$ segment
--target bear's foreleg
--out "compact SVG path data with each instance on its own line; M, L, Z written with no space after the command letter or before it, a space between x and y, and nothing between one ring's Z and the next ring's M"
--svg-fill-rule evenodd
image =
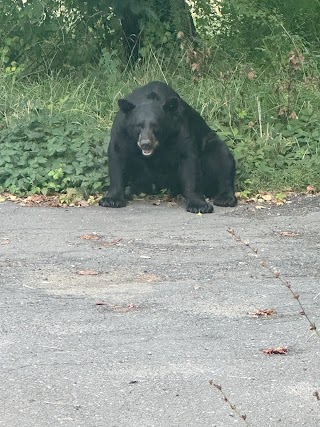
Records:
M193 213L213 213L213 206L205 201L204 195L201 191L201 177L200 166L199 161L194 153L188 153L183 156L180 163L179 174L179 178L182 188L182 193L186 200L186 211Z
M110 179L110 185L108 191L104 197L99 201L99 205L105 207L119 208L126 206L127 202L125 196L125 188L124 175L126 163L126 155L116 147L120 146L112 141L110 141L108 152L109 175Z

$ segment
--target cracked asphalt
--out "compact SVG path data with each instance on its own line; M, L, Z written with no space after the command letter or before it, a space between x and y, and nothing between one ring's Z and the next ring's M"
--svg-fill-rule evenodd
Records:
M28 207L8 202L0 202L0 426L9 427L232 427L237 425L295 427L317 427L320 423L320 341L287 288L261 262L266 264L290 284L310 319L320 328L320 196L301 196L280 207L265 205L263 209L256 209L254 205L241 204L234 208L215 208L215 213L201 216L187 213L182 204L172 206L136 201L121 209L107 209L96 206L85 208ZM287 355L267 355L262 350L286 347ZM253 313L268 309L275 314L262 316ZM208 381L220 385L228 400L224 400L221 392ZM227 230L231 228L243 241L237 241ZM257 255L249 249L257 248Z

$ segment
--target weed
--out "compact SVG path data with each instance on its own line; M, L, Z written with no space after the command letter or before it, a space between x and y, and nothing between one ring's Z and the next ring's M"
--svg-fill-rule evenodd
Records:
M234 403L233 404L223 390L221 385L219 384L214 383L213 380L209 380L209 384L218 390L222 396L223 400L227 403L232 411L237 415L240 420L244 422L245 425L250 426L250 424L247 419L247 415L240 412Z
M305 318L309 324L309 329L319 337L320 337L320 333L315 323L311 319L310 315L307 312L302 302L299 294L293 290L292 284L287 280L284 279L280 271L275 271L271 266L268 261L262 258L259 253L258 248L254 247L248 242L244 241L234 230L230 228L227 231L235 240L240 243L251 252L253 253L260 263L260 265L269 271L275 279L277 279L281 284L287 288L292 297L297 303L299 307L301 313Z

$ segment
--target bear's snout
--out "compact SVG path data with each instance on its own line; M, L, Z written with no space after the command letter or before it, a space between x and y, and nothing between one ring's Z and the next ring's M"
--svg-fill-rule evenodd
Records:
M155 138L147 137L144 134L143 136L140 134L138 142L138 145L141 150L143 155L146 156L150 156L154 151L158 144L158 142Z

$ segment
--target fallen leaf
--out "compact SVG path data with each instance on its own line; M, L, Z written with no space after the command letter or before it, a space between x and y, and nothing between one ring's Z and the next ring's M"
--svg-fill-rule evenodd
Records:
M5 239L3 240L2 240L0 244L3 245L10 244L10 240L9 239Z
M274 309L259 309L251 313L249 313L249 314L254 317L265 316L265 317L274 315L278 312Z
M278 234L285 237L291 237L298 236L299 234L298 232L290 231L281 231L283 232L279 232Z
M93 234L89 234L80 236L80 239L85 240L99 240L101 237L94 233Z
M13 202L18 203L24 206L42 206L55 207L70 206L85 207L90 205L97 204L98 200L98 196L90 196L88 200L82 200L78 199L72 201L67 199L65 194L56 194L48 196L42 195L33 195L18 197L9 193L4 193L0 196L5 198L5 200L9 200Z
M95 305L100 306L105 306L107 310L115 312L127 312L138 309L138 305L131 303L130 303L126 305L119 305L111 304L107 302L102 300L103 301L97 301Z
M169 201L167 204L167 207L172 207L177 205L177 203L173 201Z
M139 307L135 304L131 303L130 302L127 306L128 309L135 309Z
M194 72L199 71L200 67L200 64L198 63L192 63L191 66L191 70Z
M83 270L77 271L77 274L80 275L98 275L99 273L93 270L87 269L89 270Z
M113 312L120 312L124 313L135 310L139 307L138 306L134 304L130 303L131 304L123 305L118 305L110 306Z
M277 354L277 355L281 354L282 355L286 355L288 353L288 349L285 347L277 347L275 348L271 348L262 350L264 354L269 354L269 355L273 354Z
M261 205L257 205L256 207L255 205L255 209L259 210L262 209L266 209L266 207Z
M315 189L312 185L308 185L307 188L307 192L312 193L312 194L315 193Z
M246 199L246 203L253 203L257 202L257 198L255 197L250 197Z
M270 194L264 194L266 195L261 195L261 198L266 201L271 201L272 199L272 195Z
M256 76L255 72L256 71L252 70L248 72L248 79L252 81Z
M115 239L109 242L105 241L100 242L101 245L105 247L115 246L119 244L123 239L124 238L118 238L116 239Z

